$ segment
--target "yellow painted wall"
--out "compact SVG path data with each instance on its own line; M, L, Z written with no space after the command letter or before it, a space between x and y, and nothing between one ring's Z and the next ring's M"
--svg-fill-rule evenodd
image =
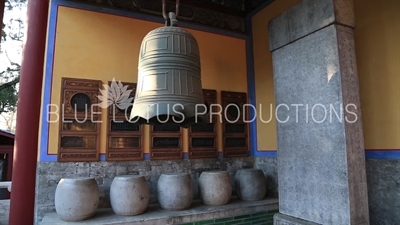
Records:
M300 1L301 0L274 0L271 4L255 15L252 19L253 42L255 77L257 112L259 116L257 118L257 130L258 150L277 150L276 124L274 112L275 111L273 78L272 55L269 50L268 27L268 23L269 21ZM272 110L272 118L271 115L271 108Z
M67 77L93 79L102 80L105 85L115 77L116 81L127 82L137 82L137 70L139 51L142 39L152 29L164 25L151 22L107 14L64 7L60 7L58 15L51 99L52 104L60 104L61 77ZM203 88L218 90L218 101L220 101L219 96L221 90L247 92L247 80L245 46L244 40L194 30L186 29L194 35L198 42L200 49ZM50 123L49 154L56 154L58 150L58 137L59 123ZM106 122L101 127L101 138L100 153L105 153L106 141ZM145 129L144 153L149 153L149 138L148 133L149 129ZM222 151L222 138L219 134L219 150ZM102 120L106 121L106 114L104 109ZM188 135L185 131L184 137Z
M400 1L396 0L354 0L356 21L355 40L362 109L365 144L365 149L400 149ZM274 104L274 98L272 66L272 57L268 45L268 22L273 18L301 0L276 0L253 17L253 38L254 50L256 95L257 105L263 104L262 118L267 121L271 116L269 108L270 104ZM276 138L276 124L274 119L268 123L263 123L258 119L257 127L258 149L263 150L277 149Z
M361 102L363 117L364 136L366 149L400 149L400 0L354 0L355 8L356 27L355 32L355 40L357 61L360 84Z

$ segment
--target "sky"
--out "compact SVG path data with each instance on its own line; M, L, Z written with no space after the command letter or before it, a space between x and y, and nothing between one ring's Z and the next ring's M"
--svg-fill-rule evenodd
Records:
M1 43L1 48L2 52L0 55L0 68L1 72L3 70L9 65L9 61L3 51L7 51L8 57L13 61L19 63L21 62L21 57L22 43L17 41L13 41L8 38L9 39ZM20 19L24 22L25 22L26 16L26 7L22 8L15 7L12 11L5 11L3 21L6 25L5 31L9 33L9 32L14 31L12 32L17 32L19 31L19 27L17 22L9 22L13 19ZM7 28L8 25L11 25L11 29ZM23 30L19 32L24 32Z
M1 43L0 64L0 71L4 71L10 64L9 59L6 57L8 56L12 62L21 64L21 60L22 46L23 42L13 41L9 39ZM14 7L12 11L5 10L4 15L3 21L6 25L5 31L9 33L10 31L17 32L23 32L25 30L19 31L18 23L14 22L10 22L10 20L15 19L21 19L25 24L26 18L26 6L22 8ZM0 118L0 129L7 130L6 119L2 116L4 116L9 119L11 115L7 114L3 114ZM0 79L0 84L6 81ZM11 25L11 29L7 28L8 25ZM16 116L14 116L14 121ZM6 56L5 52L7 52ZM15 120L14 123L15 125Z

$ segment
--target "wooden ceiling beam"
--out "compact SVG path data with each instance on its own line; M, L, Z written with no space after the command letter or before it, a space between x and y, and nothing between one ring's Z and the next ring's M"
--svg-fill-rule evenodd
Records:
M225 7L216 5L217 4L203 3L198 1L192 0L180 0L180 4L182 4L195 7L202 8L226 14L233 15L244 18L246 15L247 14L243 11L241 11L231 10ZM169 1L172 2L176 2L174 1Z

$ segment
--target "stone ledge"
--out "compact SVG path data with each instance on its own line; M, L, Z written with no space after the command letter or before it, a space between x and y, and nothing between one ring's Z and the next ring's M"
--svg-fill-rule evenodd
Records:
M135 216L119 216L114 214L111 208L105 209L99 209L94 217L88 220L77 222L67 222L60 220L55 212L45 214L45 215L40 225L74 225L72 224L98 225L102 224L113 225L168 225L185 223L201 221L236 216L278 209L278 199L266 199L259 201L248 202L239 200L236 198L232 198L230 202L226 205L220 206L208 206L204 205L198 200L193 202L192 206L189 210L175 211L169 211L161 209L158 204L153 204L149 205L147 211L143 214Z
M286 215L279 213L278 213L274 215L274 224L279 225L322 225L320 224L319 224L304 220Z
M11 192L11 188L12 182L10 181L3 181L1 182L0 183L0 188L5 188L3 189L7 188L8 191Z

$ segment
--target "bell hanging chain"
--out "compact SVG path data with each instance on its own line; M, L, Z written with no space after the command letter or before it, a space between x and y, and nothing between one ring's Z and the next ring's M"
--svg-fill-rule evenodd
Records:
M166 0L162 0L162 11L163 17L166 21L166 26L177 26L178 21L177 21L176 17L178 16L179 10L179 0L176 0L176 9L175 13L170 11L167 17L166 8Z

